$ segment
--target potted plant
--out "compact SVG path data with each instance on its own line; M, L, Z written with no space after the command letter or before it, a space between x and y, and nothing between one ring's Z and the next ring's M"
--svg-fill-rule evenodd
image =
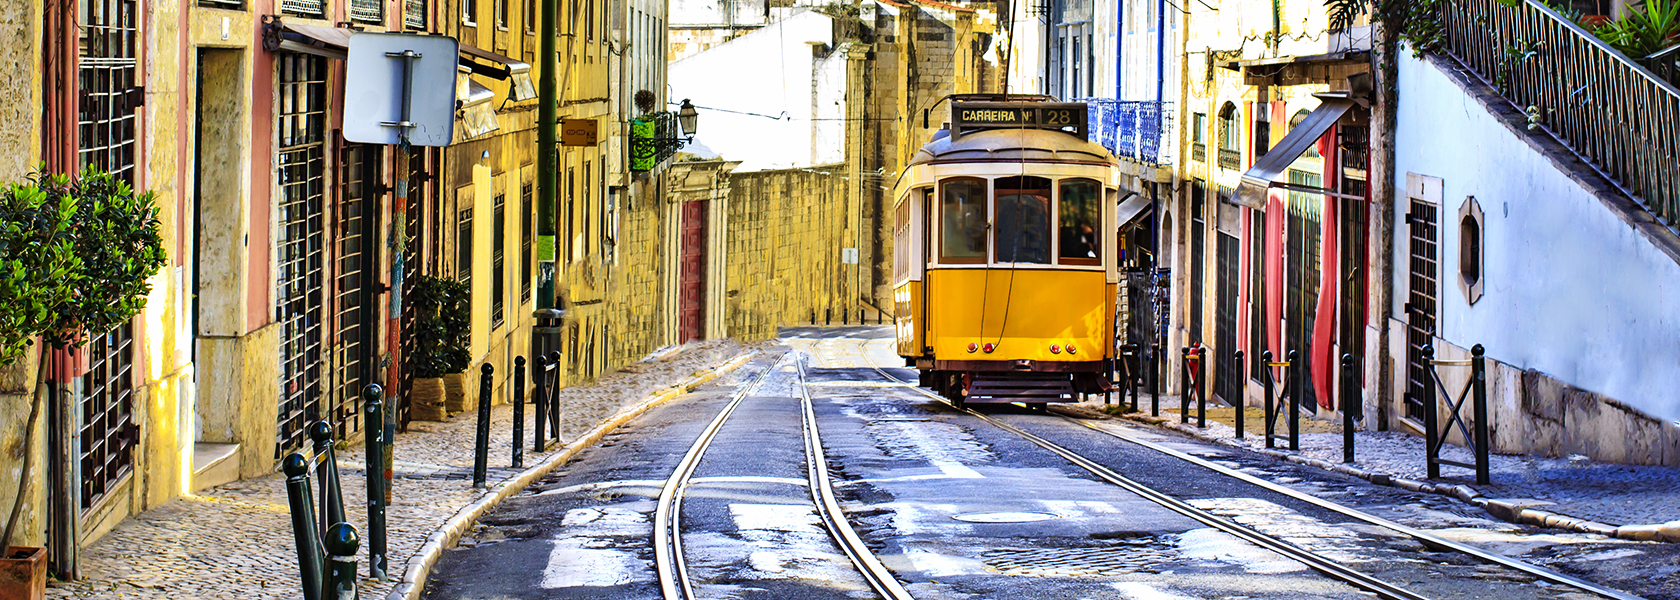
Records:
M157 210L152 193L135 194L128 184L106 173L87 168L75 181L64 175L33 174L27 183L0 186L0 366L10 365L25 354L38 338L55 350L78 346L87 340L86 332L105 332L134 317L143 307L151 287L148 278L166 263ZM37 439L34 432L46 402L41 389L52 353L42 350L24 433L24 452L17 493L0 534L0 599L38 599L44 596L47 554L44 548L13 545L23 506L30 493Z
M414 419L440 421L448 417L450 409L461 412L459 400L451 401L450 395L464 396L460 375L470 364L469 344L470 336L469 290L464 283L451 279L421 275L415 282L410 302L415 313L416 341L415 353L410 362L416 372L410 412ZM453 378L455 390L448 390L444 378Z

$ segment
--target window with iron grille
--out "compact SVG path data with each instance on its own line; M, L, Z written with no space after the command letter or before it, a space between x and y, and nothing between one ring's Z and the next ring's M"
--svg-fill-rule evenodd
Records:
M314 56L287 53L279 54L277 125L279 144L277 179L279 190L279 228L276 246L277 320L280 324L280 391L275 459L307 443L307 424L322 417L320 403L323 364L324 246L324 184L325 176L326 59Z
M326 0L281 0L281 7L282 13L310 17L325 17Z
M533 186L529 182L522 186L521 199L521 286L521 304L527 303L531 300L533 279L532 252L533 221L532 206Z
M1251 268L1250 279L1251 287L1250 296L1252 309L1250 323L1251 338L1247 357L1250 361L1249 370L1252 379L1262 382L1262 370L1267 368L1262 353L1270 348L1267 304L1266 269L1266 216L1264 211L1254 210L1251 214L1251 243L1250 256Z
M459 211L456 242L457 250L456 265L458 281L467 285L470 291L473 262L473 230L472 225L473 211L470 207Z
M137 13L135 0L84 0L81 10L81 35L78 79L82 96L78 113L78 161L81 167L97 167L133 184L135 171L136 109L143 97L137 81ZM124 323L103 334L94 334L88 349L89 368L83 375L79 418L81 509L90 508L133 469L133 448L138 442L138 430L133 418L133 325Z
M1312 344L1318 313L1321 275L1322 195L1292 191L1288 195L1286 269L1286 321L1284 333L1284 352L1298 350L1300 363L1291 365L1290 372L1312 373ZM1288 175L1291 184L1315 187L1322 187L1322 174L1290 168ZM1315 386L1310 376L1302 378L1302 405L1316 403Z
M435 163L436 149L415 147L409 149L407 170L408 192L408 208L404 226L406 239L402 252L403 266L401 286L403 296L412 298L415 284L422 271L422 246L423 224L428 223L436 212L435 195L437 187L428 174ZM411 392L414 388L415 368L399 368L398 390L388 390L386 398L395 399L393 420L404 428L410 422ZM415 334L418 328L415 321L416 313L411 302L404 302L400 316L399 357L416 356L418 340ZM431 227L435 236L438 227Z
M84 511L96 504L123 477L133 470L133 449L138 439L138 428L133 419L133 324L124 324L93 339L88 351L89 368L82 378L81 416L79 429L81 480L81 507Z
M243 0L197 0L197 5L203 7L231 9L242 9L244 5Z
M328 395L324 412L340 440L361 428L361 389L374 380L373 339L377 306L373 289L378 280L376 247L374 243L378 235L376 187L381 180L382 147L359 144L345 144L339 164L340 200L336 211L338 226L338 251L335 293L336 343L334 347L337 393Z
M384 15L383 0L350 0L348 10L350 18L354 21L367 23L380 24L384 22Z
M1187 317L1190 334L1190 341L1198 343L1202 341L1203 283L1205 279L1204 259L1205 247L1205 207L1204 202L1207 191L1206 183L1196 179L1192 184L1191 199L1191 222L1190 241L1191 267L1186 274L1189 279L1189 313Z
M494 199L493 209L492 274L492 284L491 329L499 328L505 320L505 248L506 242L505 195L497 194Z
M135 0L83 0L79 71L81 99L78 116L79 165L97 167L131 183L135 166L136 110L144 96L137 80L137 18Z
M429 11L429 0L405 0L404 5L404 23L407 28L418 30L425 30L427 27L427 22Z

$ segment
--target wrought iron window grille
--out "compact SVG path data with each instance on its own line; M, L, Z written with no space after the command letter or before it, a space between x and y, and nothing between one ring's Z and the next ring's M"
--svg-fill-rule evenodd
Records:
M349 15L352 21L363 23L382 24L384 20L383 0L350 0L348 8Z
M425 30L427 27L427 17L429 10L429 0L405 0L404 5L404 24L407 28L415 30Z
M309 17L324 17L326 12L326 0L281 0L281 13Z

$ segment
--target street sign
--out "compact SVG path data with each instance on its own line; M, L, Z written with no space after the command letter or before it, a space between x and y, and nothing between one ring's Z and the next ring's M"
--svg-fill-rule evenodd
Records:
M842 264L859 264L859 252L857 248L842 248Z
M598 144L598 121L594 119L561 119L561 146L594 146Z
M1086 140L1087 132L1088 106L1084 103L1018 102L982 102L954 101L952 105L952 134L954 138L979 131L995 129L1037 129L1061 131Z
M452 37L394 33L358 33L351 35L347 53L343 118L345 139L352 142L375 144L399 144L405 141L414 146L444 147L451 142L453 135L457 67L459 60L457 41Z

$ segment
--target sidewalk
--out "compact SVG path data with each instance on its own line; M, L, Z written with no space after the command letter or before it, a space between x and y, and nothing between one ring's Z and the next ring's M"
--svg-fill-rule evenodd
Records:
M291 599L302 597L283 476L274 474L207 489L129 518L82 553L83 580L53 583L46 592L50 598ZM383 598L396 589L429 538L471 505L488 502L502 484L515 484L522 472L510 468L512 408L504 404L493 408L488 490L470 488L476 420L471 412L441 423L416 421L396 441L392 506L388 507L390 581L368 580L365 544L358 558L363 598ZM568 446L553 445L549 452L536 456L530 452L533 413L527 410L525 467L530 471L574 444L578 437L669 387L685 384L751 350L728 340L693 344L601 378L596 384L562 389L562 434ZM366 517L362 446L356 443L338 455L348 520L365 530Z
M1164 427L1217 443L1246 448L1256 452L1357 477L1374 483L1453 497L1487 510L1491 515L1510 522L1590 533L1632 540L1680 542L1680 468L1653 466L1637 466L1595 462L1580 456L1549 458L1494 454L1490 456L1490 485L1476 486L1474 471L1443 465L1440 479L1427 480L1424 438L1400 432L1356 431L1354 464L1343 464L1341 423L1302 418L1299 452L1287 450L1287 441L1272 449L1265 449L1263 409L1251 407L1244 413L1246 438L1235 439L1234 409L1209 407L1207 429L1197 429L1192 406L1189 425L1179 423L1178 396L1162 396L1160 417L1150 417L1148 397L1140 398L1140 413L1122 414L1121 418ZM1472 463L1474 457L1463 447L1447 445L1442 457ZM1082 405L1101 410L1102 401Z

